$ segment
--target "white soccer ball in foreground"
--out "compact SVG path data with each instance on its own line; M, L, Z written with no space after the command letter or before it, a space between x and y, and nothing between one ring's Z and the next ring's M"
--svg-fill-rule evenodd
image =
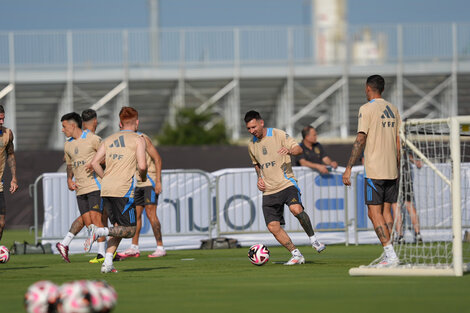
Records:
M9 260L10 256L10 252L8 248L4 246L0 246L0 263L7 263Z
M55 312L55 306L57 302L59 295L59 287L50 281L43 280L35 283L30 286L27 291L25 295L25 299L24 301L26 312L42 313Z
M252 246L251 246L248 252L248 256L251 263L255 265L259 266L263 265L268 262L270 255L269 249L264 245L262 244L256 244Z

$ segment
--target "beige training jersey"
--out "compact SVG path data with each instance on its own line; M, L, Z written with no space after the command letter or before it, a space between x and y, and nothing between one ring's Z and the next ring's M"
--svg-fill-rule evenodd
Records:
M136 158L137 140L140 135L132 131L121 131L111 135L103 141L106 151L106 158L105 156L106 167L102 181L101 197L133 197L136 184L135 173L136 175L137 162Z
M360 107L358 119L358 132L364 132L367 136L364 154L365 164L365 174L367 178L376 179L396 179L398 176L397 151L397 139L399 128L401 124L401 119L397 108L392 104L380 98L372 100Z
M64 147L65 158L67 165L71 166L77 187L76 192L77 195L86 194L100 189L100 183L101 179L93 172L91 173L86 170L85 165L91 161L99 147L101 143L101 138L88 130L84 130L78 139L70 138L65 142Z
M8 144L11 139L11 130L2 126L0 129L0 177L3 177L5 167L5 163L7 159L7 153L6 149ZM0 192L3 192L3 180L0 180Z
M150 186L155 187L155 183L157 175L155 163L154 162L150 155L146 152L146 160L148 168L147 175L147 179L144 183L142 181L138 172L139 171L136 172L137 182L137 187L145 187ZM147 135L140 132L136 132L145 138L149 138L150 139Z
M266 186L266 190L262 193L265 195L274 194L290 186L297 185L297 181L293 174L290 155L281 155L277 152L283 147L290 149L299 144L295 140L283 131L275 128L267 128L267 135L260 140L255 136L250 140L248 148L253 164L259 164L262 176Z

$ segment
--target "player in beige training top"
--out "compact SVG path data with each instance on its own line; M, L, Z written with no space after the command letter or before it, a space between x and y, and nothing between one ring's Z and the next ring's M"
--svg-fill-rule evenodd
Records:
M387 267L397 265L399 261L392 244L390 235L393 225L393 220L391 214L391 204L397 201L398 192L397 184L400 146L398 133L401 121L398 109L392 104L382 99L381 95L385 86L385 80L379 75L374 75L367 78L365 92L369 102L360 107L358 119L358 132L349 161L343 176L343 183L349 186L352 166L361 155L364 148L365 178L365 197L368 208L368 215L372 222L378 238L383 246L385 254L378 267Z
M136 229L136 216L134 198L134 191L136 183L136 167L142 181L146 181L147 168L145 151L146 147L145 139L136 132L138 128L138 113L133 107L123 107L119 114L121 130L105 139L92 160L91 164L98 176L102 178L102 185L101 194L104 206L108 213L112 224L118 226L98 228L94 225L91 226L90 236L85 242L85 251L89 251L93 242L100 236L110 236L104 262L101 268L101 273L117 272L113 265L113 256L122 238L130 238L134 236ZM103 171L100 163L105 160L106 169Z
M67 182L69 190L76 192L78 207L81 215L73 222L68 233L61 242L56 243L56 247L65 262L70 262L68 255L69 245L74 236L82 229L84 225L88 227L92 224L92 210L101 216L100 180L95 173L88 172L85 166L92 159L101 143L101 138L89 130L82 131L82 120L79 114L74 112L63 115L61 119L62 125L62 130L68 138L64 145L64 152L67 169ZM104 245L102 250L101 253L104 253Z
M135 257L139 257L140 253L138 244L139 242L140 231L142 226L142 214L145 206L146 215L149 220L156 240L157 246L156 250L147 256L151 258L166 256L166 252L163 246L160 221L159 220L156 213L158 197L162 190L161 177L161 168L162 164L161 157L148 136L142 133L138 132L140 134L146 139L146 159L148 167L147 180L143 183L137 174L137 186L135 190L135 200L137 219L137 225L136 232L132 240L131 246L123 252L118 254L120 258Z
M10 193L13 194L18 188L16 173L16 161L14 153L13 134L11 130L3 126L5 118L5 112L4 107L0 104L0 177L3 177L5 165L5 161L10 168L12 178L10 184ZM0 240L1 240L5 224L6 204L5 206L4 189L3 180L0 180Z
M273 234L277 241L292 253L292 258L285 265L304 264L306 260L292 242L289 236L281 226L285 224L283 215L284 205L287 205L292 214L297 218L310 239L312 246L319 252L324 250L325 246L317 240L309 216L305 213L304 208L301 202L300 193L296 180L293 174L291 163L291 155L295 156L302 153L302 149L293 138L281 130L273 128L265 128L263 120L258 112L249 110L246 114L244 119L247 129L253 137L249 144L249 154L256 171L258 178L257 186L259 190L263 192L263 197L262 204L265 221L269 231Z

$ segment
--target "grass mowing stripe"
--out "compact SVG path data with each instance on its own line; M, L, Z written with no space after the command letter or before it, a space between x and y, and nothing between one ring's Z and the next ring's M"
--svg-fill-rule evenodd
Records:
M446 277L349 277L348 272L349 268L367 263L379 255L383 249L376 245L348 246L332 245L322 254L315 253L311 247L300 247L308 263L298 266L286 266L272 262L288 261L290 254L282 247L270 247L271 259L269 263L260 267L251 264L247 256L248 248L221 250L190 250L168 251L167 257L151 259L146 256L151 252L144 252L140 257L114 263L120 273L114 274L101 274L99 265L87 263L93 255L72 255L70 264L65 263L59 255L13 255L9 263L0 265L0 280L4 289L0 292L1 312L23 312L23 296L28 286L38 280L46 279L58 284L71 280L86 279L104 279L118 291L118 304L114 312L239 312L257 310L276 312L289 312L295 309L322 312L425 312L468 311L467 295L470 285L470 274L460 278Z

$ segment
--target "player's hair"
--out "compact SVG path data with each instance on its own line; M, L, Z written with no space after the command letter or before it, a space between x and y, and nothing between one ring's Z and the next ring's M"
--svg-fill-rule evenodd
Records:
M385 81L383 77L379 75L372 75L367 78L366 84L373 90L380 93L381 94L384 90L385 85Z
M247 123L254 119L258 120L262 120L262 118L258 112L253 110L250 111L245 114L244 120L246 124Z
M304 140L305 138L308 134L310 131L310 129L314 129L315 131L315 128L313 126L309 125L307 126L306 126L302 129L301 133Z
M97 118L97 114L95 110L91 109L87 109L82 112L81 117L83 122L87 122L93 119L95 119Z
M5 111L3 105L0 105L0 113L5 113Z
M120 122L124 124L125 123L131 120L137 120L138 118L138 114L137 110L131 107L125 106L123 107L122 107L119 113Z
M66 121L72 121L80 128L82 128L82 120L79 114L75 112L71 112L66 114L61 117L61 122Z

